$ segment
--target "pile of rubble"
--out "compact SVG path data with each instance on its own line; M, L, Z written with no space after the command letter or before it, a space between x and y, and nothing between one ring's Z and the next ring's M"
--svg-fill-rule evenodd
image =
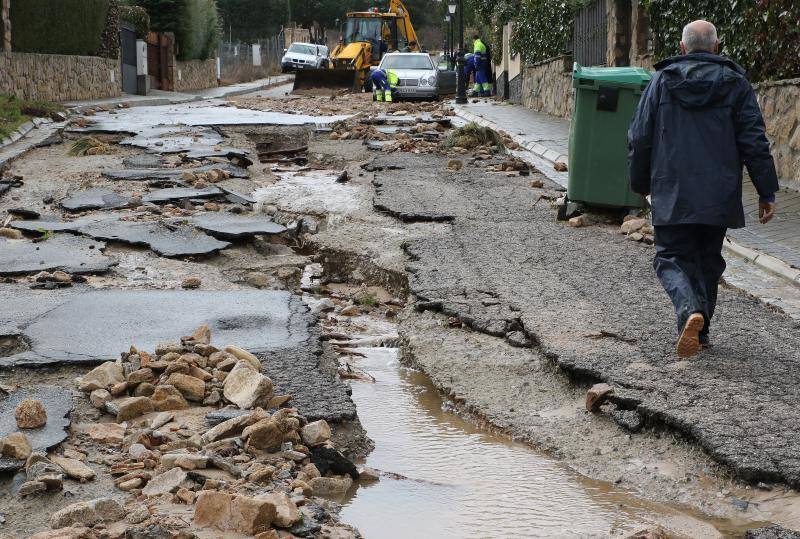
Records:
M335 520L335 506L314 496L343 497L356 479L377 480L377 473L371 470L360 471L333 446L331 428L324 419L309 423L297 409L286 407L292 396L274 394L272 381L262 373L259 358L235 345L219 349L211 344L209 327L202 326L179 342L158 344L153 354L133 347L118 360L103 363L76 381L79 388L99 412L113 416L113 421L77 425L77 434L50 456L33 452L24 432L17 432L0 441L0 453L10 458L25 459L26 480L16 492L21 496L61 489L65 476L83 482L95 480L95 473L84 461L104 465L120 495L128 492L127 504L118 495L75 503L52 514L49 522L54 531L41 533L37 537L122 537L134 530L161 530L163 537L193 537L198 528L210 528L217 534L232 532L264 538L291 536L308 537L320 532L338 537L357 537L359 533ZM19 427L45 424L41 403L24 401L18 408L17 419ZM191 508L191 519L171 517L187 513L179 508Z
M628 240L638 242L642 242L650 245L654 245L654 229L648 219L632 215L625 217L624 221L619 230L620 234L626 235Z

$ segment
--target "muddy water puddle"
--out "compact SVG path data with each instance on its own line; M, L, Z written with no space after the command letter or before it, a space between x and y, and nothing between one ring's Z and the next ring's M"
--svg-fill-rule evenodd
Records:
M597 537L622 536L657 524L682 537L720 537L726 535L713 523L669 507L640 500L630 493L609 484L587 480L528 447L487 431L458 415L424 374L401 365L396 348L353 348L354 355L346 361L376 378L374 383L352 381L353 395L361 422L377 445L364 464L383 472L379 482L362 486L343 502L342 520L357 527L368 538L449 537ZM350 333L355 340L386 334L391 328L384 322L361 317L351 323L354 327L371 328L361 334Z

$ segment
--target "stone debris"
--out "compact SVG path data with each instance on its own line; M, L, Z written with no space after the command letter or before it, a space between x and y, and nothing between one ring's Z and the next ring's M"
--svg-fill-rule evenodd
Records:
M87 528L89 536L120 521L141 531L155 525L173 531L205 528L216 534L235 533L260 537L277 537L277 528L305 537L326 525L336 537L355 537L353 529L337 523L322 507L316 496L341 497L359 475L354 464L333 447L331 426L324 420L308 421L297 409L285 407L290 395L274 396L272 380L261 373L261 361L250 352L233 344L220 349L213 345L210 326L204 324L186 337L156 345L151 352L132 346L115 361L108 361L92 369L75 382L94 408L114 417L115 422L86 423L76 426L77 436L59 454L30 456L20 495L37 496L62 487L63 480L90 481L110 474L117 492L114 497L73 504L51 515L50 524L54 531L73 526ZM179 524L159 518L171 503L192 507L192 518ZM27 452L7 443L8 453L22 458ZM150 395L139 394L143 385L153 389ZM207 401L213 394L217 396L209 411ZM11 442L23 436L18 432Z
M598 383L591 387L587 393L586 402L586 409L591 412L597 412L602 404L607 400L609 396L613 394L614 388L608 384L604 383Z
M0 440L0 452L2 456L20 460L25 460L31 455L32 449L31 443L23 433L19 432L15 432L1 439Z
M113 522L122 519L125 515L125 511L122 505L117 501L111 498L99 498L86 502L79 502L68 506L54 513L49 520L51 528L55 529L78 526L86 526L90 527L102 522Z
M33 429L41 427L45 425L47 421L47 412L43 405L40 401L33 399L28 399L21 402L15 409L15 417L17 425L20 429Z
M68 477L75 479L83 483L94 479L96 474L91 468L79 460L65 457L53 456L50 459L54 464L61 468Z
M593 223L592 219L586 214L581 214L581 215L571 218L568 222L571 227L576 228L580 228L584 227L591 226Z
M14 240L19 240L24 238L23 234L19 231L8 227L0 228L0 237L3 237Z
M642 242L648 245L654 245L654 228L647 219L632 215L628 215L625 219L619 230L620 234L626 235L628 240L636 242Z

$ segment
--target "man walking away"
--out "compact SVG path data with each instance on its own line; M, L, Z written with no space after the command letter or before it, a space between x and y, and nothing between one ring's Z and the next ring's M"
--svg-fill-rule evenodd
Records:
M775 212L775 194L779 187L774 163L769 151L763 118L754 93L741 67L731 60L718 55L719 45L716 28L710 23L702 20L691 23L684 28L680 56L667 59L656 65L657 70L641 99L629 131L631 187L636 193L652 196L652 216L655 229L656 254L653 266L676 311L679 335L677 350L679 357L691 357L709 343L709 330L717 299L718 283L726 267L721 251L727 228L745 227L742 199L742 166L746 166L760 198L759 215L761 223L769 223Z

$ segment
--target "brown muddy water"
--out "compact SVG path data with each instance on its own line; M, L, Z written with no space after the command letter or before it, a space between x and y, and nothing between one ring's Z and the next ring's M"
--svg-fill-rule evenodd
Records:
M361 422L377 446L364 463L382 472L380 482L361 486L343 503L342 520L359 528L366 538L391 538L622 537L652 525L661 525L676 536L709 537L742 536L741 530L726 529L725 523L712 521L676 508L648 502L610 484L588 480L529 447L483 429L455 412L451 403L444 399L425 374L401 365L397 348L355 348L366 357L347 360L375 377L375 383L352 381L353 395ZM392 328L386 322L359 317L351 325L371 328L355 338L392 333Z

